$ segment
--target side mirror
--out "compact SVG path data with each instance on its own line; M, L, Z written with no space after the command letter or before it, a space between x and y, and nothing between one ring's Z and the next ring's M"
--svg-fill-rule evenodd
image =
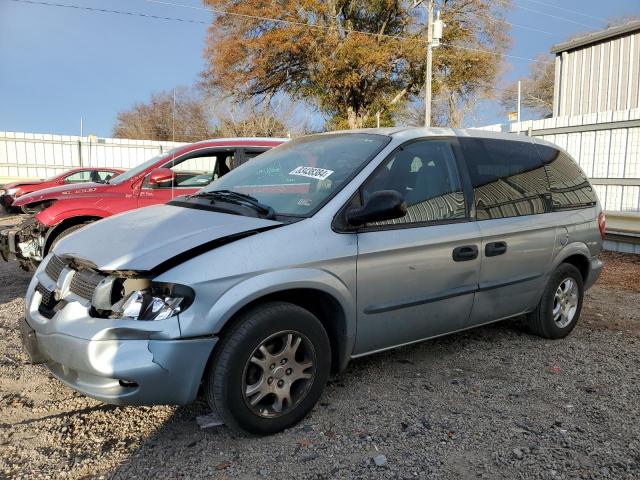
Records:
M394 190L383 190L375 192L369 197L364 206L352 209L346 212L346 219L349 224L353 226L360 226L366 223L389 220L405 216L407 212L407 205L402 195L398 192Z
M157 168L152 171L149 176L149 184L152 186L159 186L166 183L172 184L176 177L176 173L172 170L168 168Z

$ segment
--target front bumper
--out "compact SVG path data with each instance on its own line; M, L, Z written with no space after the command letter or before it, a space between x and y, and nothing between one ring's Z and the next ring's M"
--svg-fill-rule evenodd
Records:
M30 356L33 363L43 363L53 375L68 386L88 396L110 404L125 405L188 404L196 398L201 380L211 352L219 338L214 337L203 337L190 339L168 338L176 335L178 321L176 317L162 321L142 321L93 318L88 313L88 309L77 302L70 302L56 310L52 318L44 317L38 310L43 297L34 287L38 284L47 283L48 278L40 268L34 277L27 293L26 317L22 322L21 329L23 346ZM51 291L55 289L54 284L49 283L46 288Z
M124 405L189 404L196 398L206 363L218 338L207 338L172 340L87 340L60 334L43 335L35 332L25 319L21 328L24 346L34 363L43 363L55 377L70 387L88 396L109 404Z

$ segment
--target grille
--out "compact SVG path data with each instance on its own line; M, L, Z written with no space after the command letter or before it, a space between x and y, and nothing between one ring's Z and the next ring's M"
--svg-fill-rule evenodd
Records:
M46 317L50 319L54 316L55 312L53 310L57 302L54 297L54 293L46 289L42 284L38 283L36 287L36 291L40 293L42 297L41 303L38 308L39 313Z
M55 282L57 281L60 275L61 271L65 268L66 264L57 256L53 255L45 267L45 271L48 276Z
M91 300L95 289L98 284L105 276L86 270L78 270L71 279L70 291L78 296L87 300Z

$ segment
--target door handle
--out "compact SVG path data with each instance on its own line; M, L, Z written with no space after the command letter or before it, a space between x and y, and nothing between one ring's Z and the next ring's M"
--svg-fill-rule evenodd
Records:
M478 256L478 247L475 245L467 245L463 246L457 247L453 250L452 256L453 260L457 262L462 261L467 261L476 259Z
M491 257L501 255L507 252L507 243L503 241L499 241L497 242L490 242L485 245L485 257Z

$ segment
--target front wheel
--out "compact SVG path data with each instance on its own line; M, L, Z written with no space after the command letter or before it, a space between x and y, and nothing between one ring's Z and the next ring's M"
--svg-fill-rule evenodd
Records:
M563 263L552 274L536 309L528 315L527 322L532 331L540 336L551 339L564 338L573 330L580 316L584 292L583 280L580 272L574 265Z
M53 250L60 240L61 240L68 235L81 228L88 224L86 223L80 223L67 228L58 233L51 243L47 253Z
M256 307L243 314L231 331L226 334L216 348L212 362L205 377L205 393L210 406L216 410L226 424L233 429L256 434L268 434L280 431L295 424L309 412L321 396L330 372L331 354L328 336L320 321L310 312L296 305L283 302L273 302Z

